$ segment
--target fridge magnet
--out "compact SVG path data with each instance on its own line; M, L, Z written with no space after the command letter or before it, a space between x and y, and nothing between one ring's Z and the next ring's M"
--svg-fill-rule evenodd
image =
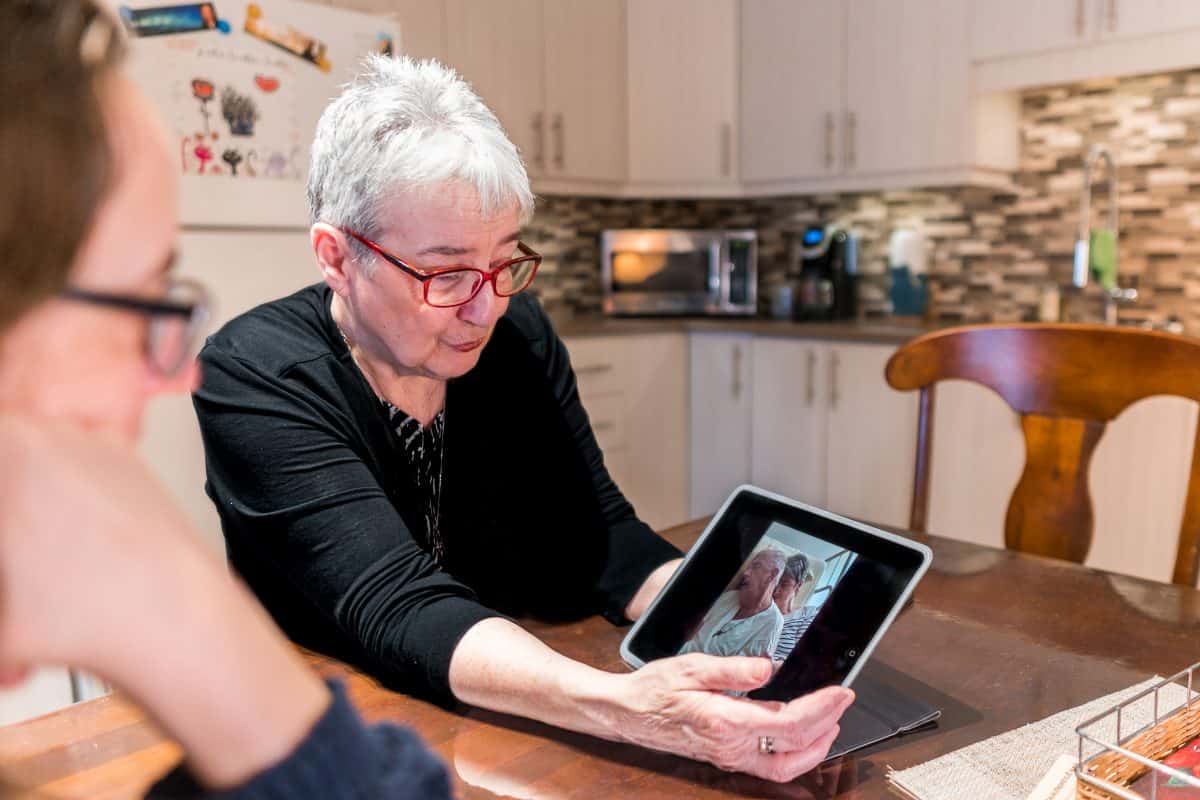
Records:
M250 149L247 153L245 159L245 169L247 177L256 177L258 173L254 163L257 161L257 151L254 149Z
M260 74L256 74L254 80L257 87L262 91L268 94L274 93L279 88L280 82L279 78L272 76L268 76Z
M213 150L206 145L202 136L197 135L192 153L199 162L199 167L196 174L205 174L207 163L214 158Z
M229 166L232 176L235 177L239 174L237 170L239 164L244 160L240 152L232 148L228 148L222 154L222 160Z
M327 45L321 41L302 33L289 26L283 33L264 22L262 8L253 2L247 5L244 29L246 33L282 49L317 66L322 72L330 72L332 65L327 56Z
M222 91L221 104L222 115L230 127L230 134L236 136L253 136L255 124L259 118L259 114L256 104L249 96L239 93L232 86L228 86Z
M288 165L288 158L278 151L274 151L268 159L264 172L264 177L284 178L284 168Z
M144 37L201 32L214 30L224 34L230 34L231 27L227 21L219 18L212 2L203 2L141 9L134 9L124 5L120 6L119 13L126 27L133 36Z
M391 36L383 32L377 33L376 46L376 53L388 57L395 57L395 52L394 42Z
M207 108L207 104L215 97L215 88L213 82L203 79L196 78L191 81L192 93L195 98L200 101L204 127L204 132L206 135L210 131L209 120L209 114Z

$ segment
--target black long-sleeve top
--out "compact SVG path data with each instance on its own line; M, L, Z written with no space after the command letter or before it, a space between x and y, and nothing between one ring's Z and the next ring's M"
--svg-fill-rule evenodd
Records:
M417 497L387 412L353 362L330 314L331 291L320 283L245 313L211 337L201 354L204 382L194 397L207 457L207 489L219 512L231 562L282 627L296 642L360 664L392 685L442 701L451 700L448 678L450 658L463 633L482 619L501 614L570 619L601 612L615 623L623 620L623 609L651 572L680 553L641 522L609 476L580 400L566 349L533 296L514 296L474 369L447 384L440 521L445 556L439 566L423 546L425 497Z

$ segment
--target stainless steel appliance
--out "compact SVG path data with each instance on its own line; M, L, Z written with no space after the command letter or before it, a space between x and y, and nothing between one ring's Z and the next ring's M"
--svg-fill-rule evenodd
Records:
M757 311L757 235L752 230L620 229L605 231L601 237L603 307L607 313L621 315L750 315Z

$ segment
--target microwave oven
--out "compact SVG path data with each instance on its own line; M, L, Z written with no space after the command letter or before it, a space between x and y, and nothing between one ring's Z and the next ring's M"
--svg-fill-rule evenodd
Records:
M619 229L604 231L601 237L601 268L603 288L603 307L606 313L617 315L749 315L757 312L757 235L752 230Z

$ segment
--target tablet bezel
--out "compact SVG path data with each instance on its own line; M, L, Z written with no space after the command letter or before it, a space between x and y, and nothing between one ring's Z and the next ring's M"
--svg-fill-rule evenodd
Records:
M865 549L874 549L880 545L902 548L910 559L914 553L921 559L904 587L896 596L890 608L841 681L842 686L851 685L879 642L908 600L932 561L932 551L925 545L900 536L745 483L735 489L712 518L669 581L653 600L645 612L634 624L621 643L620 655L627 664L636 669L649 663L631 649L631 645L655 614L662 600L670 595L685 574L690 563L710 545L710 540L724 524L726 515L742 495L749 494L754 502L776 503L821 518L850 534L851 538L862 537L869 545ZM783 515L769 514L767 519L811 536L817 536ZM734 563L727 578L732 579L739 565ZM757 537L755 544L765 535L769 523ZM670 656L657 656L653 660Z

